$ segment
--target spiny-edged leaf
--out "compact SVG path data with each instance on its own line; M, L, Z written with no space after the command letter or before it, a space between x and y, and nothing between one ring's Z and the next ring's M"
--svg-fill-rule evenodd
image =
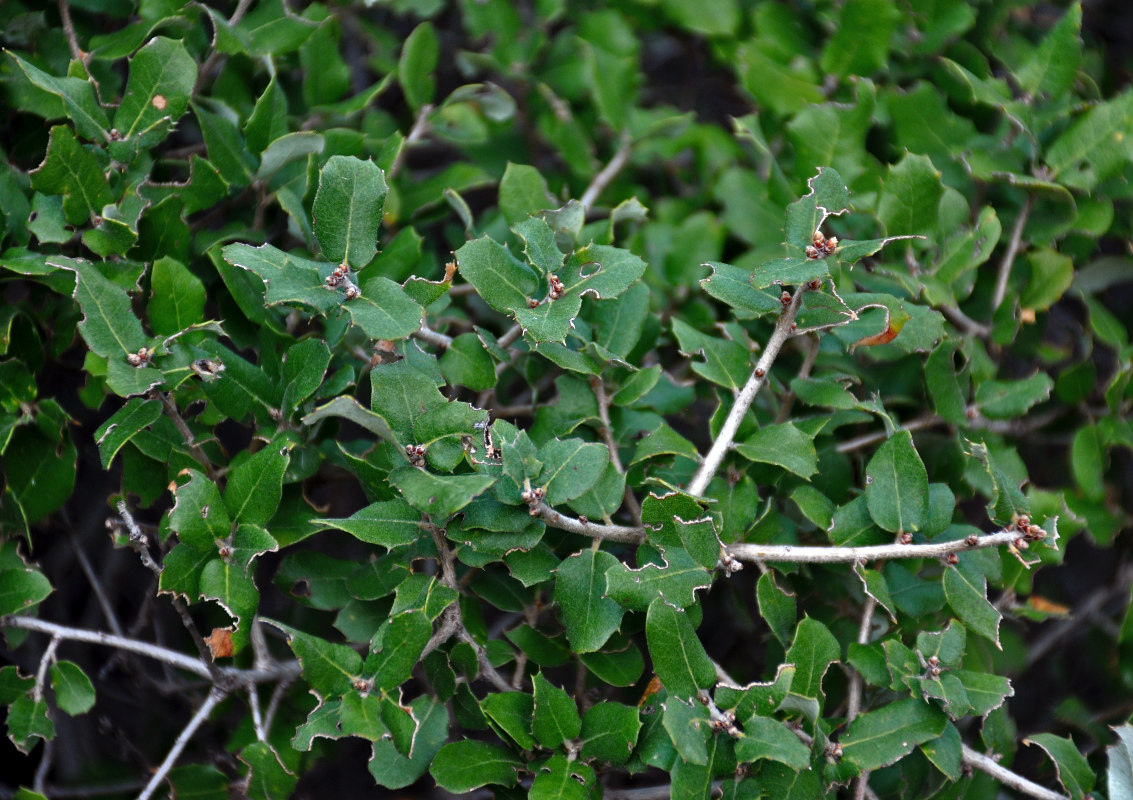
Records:
M1019 483L1005 473L994 456L984 442L975 442L963 440L965 452L980 462L986 470L992 482L992 495L987 506L988 513L991 520L998 525L1009 525L1020 515L1029 515L1029 503L1020 489Z
M303 677L314 691L322 698L341 696L352 690L353 683L361 673L363 662L361 655L348 646L329 642L322 638L304 633L285 624L264 618L264 621L274 625L286 633L290 645L301 665Z
M817 471L817 456L812 437L805 434L793 423L788 422L761 428L745 440L736 444L736 451L751 461L776 465L807 479Z
M249 640L250 635L249 626L258 606L260 596L255 585L241 565L219 557L206 563L202 570L199 583L200 596L206 599L214 600L224 608L233 620L232 644L235 652L239 652Z
M347 518L326 518L317 520L317 525L322 529L342 530L365 542L391 548L413 543L421 534L421 512L415 509L402 499L397 498L387 501L378 501L360 510Z
M791 686L791 693L810 698L822 698L822 680L830 664L841 657L841 649L838 642L824 624L808 616L799 623L791 646L785 656L786 662L795 665L796 671Z
M99 448L100 456L104 469L109 469L116 454L141 430L157 421L161 417L162 409L160 401L133 397L95 431L94 438Z
M639 281L616 298L589 303L584 317L590 322L595 344L599 345L617 357L623 359L632 351L643 335L650 310L650 289ZM623 405L633 401L619 391L619 398L614 402ZM632 374L639 375L640 371Z
M562 267L565 255L557 245L554 232L543 217L529 217L513 225L512 230L524 241L524 253L530 263L546 274L555 273ZM511 170L514 165L509 164L507 170Z
M319 185L313 205L314 231L324 257L337 264L345 263L355 269L363 267L372 260L377 250L377 235L388 190L383 170L370 160L364 161L352 156L335 155L330 158L320 171Z
M567 294L581 296L588 294L599 300L617 297L643 275L646 265L642 259L628 250L605 245L590 244L571 254L564 265L561 275Z
M848 75L868 75L885 67L888 63L893 32L902 16L897 4L891 0L847 0L842 6L833 34L828 40L819 62L823 72L843 78Z
M392 740L381 740L374 743L373 754L368 767L371 774L379 785L394 789L404 788L418 779L426 770L447 739L449 718L444 705L428 695L422 695L410 703L412 716L417 722L417 730L410 755L407 757L398 752Z
M928 480L927 471L913 444L911 434L904 429L893 434L878 449L866 467L867 479L866 497L870 515L883 529L893 532L915 532L925 526L928 514Z
M506 247L486 236L466 243L455 253L460 274L474 286L480 297L494 309L505 313L520 308L527 308L529 299L536 293L539 283L534 271L527 265L515 258Z
M670 605L663 598L658 598L649 605L646 621L646 637L656 673L672 697L696 697L700 689L707 689L715 683L716 671L697 636L694 626L685 612Z
M535 740L532 735L531 727L534 707L532 695L522 692L499 692L487 696L481 703L481 707L486 717L522 749L531 751L535 746Z
M769 571L761 575L757 583L756 592L759 612L775 637L785 647L796 626L797 614L795 597L785 592L776 584L773 571Z
M510 786L516 783L516 770L523 766L523 761L501 748L474 740L465 740L446 744L436 755L428 771L440 787L450 792L462 793L490 784Z
M509 224L515 226L527 219L529 215L556 205L549 193L546 181L537 169L533 166L508 162L499 184L499 209Z
M92 708L95 702L95 690L87 674L74 662L64 660L51 665L51 680L59 709L72 716L84 714Z
M889 167L888 175L879 199L878 215L888 235L916 234L935 227L937 207L943 192L940 173L927 156L907 153L900 162Z
M1084 800L1094 787L1095 773L1071 737L1064 738L1048 733L1033 735L1023 740L1023 744L1040 746L1054 762L1059 781L1068 792L1073 800Z
M299 305L324 313L339 306L342 301L339 293L328 288L324 282L326 275L330 274L334 266L324 262L318 262L287 253L269 244L253 247L246 244L232 244L223 248L222 255L227 262L258 275L267 286L266 301L268 305L284 304Z
M701 280L700 284L706 293L748 316L759 316L781 310L782 306L778 298L758 289L753 284L752 271L721 262L708 262L703 265L713 269L712 275Z
M371 408L383 418L398 433L408 438L417 420L445 405L447 401L438 389L434 377L415 367L407 358L396 362L376 365L370 374L371 386Z
M991 641L999 648L998 629L1002 614L988 601L986 594L986 577L973 566L968 566L961 556L961 564L954 566L950 566L945 569L943 580L944 592L949 604L968 628Z
M59 125L51 129L46 154L41 165L30 173L31 185L34 190L50 195L62 195L64 213L69 224L78 226L89 224L91 216L100 216L104 206L115 201L99 161L92 153L79 144L69 125Z
M684 608L693 604L696 600L695 590L709 587L712 582L712 574L695 560L683 548L671 547L666 549L664 564L647 564L639 569L633 569L620 562L606 572L606 594L628 610L645 611L655 599L662 598L672 604Z
M81 259L60 259L56 265L74 272L76 276L74 298L84 313L84 318L79 324L79 330L91 351L106 358L125 362L126 354L135 353L146 344L147 339L139 321L133 313L129 296L119 285L111 281L91 263Z
M1009 680L1004 677L984 672L964 670L952 670L951 674L956 677L963 686L966 693L972 714L981 717L1000 707L1006 698L1014 695L1014 691Z
M565 503L582 495L597 483L610 460L608 448L602 444L585 442L579 439L556 439L551 440L539 450L538 457L545 466L538 480L545 491L545 501L551 505Z
M815 176L808 179L808 193L787 207L784 227L785 243L800 250L811 244L815 232L820 229L827 218L831 215L840 215L849 210L849 194L841 175L831 167L825 166L819 168Z
M562 754L553 756L541 766L533 782L528 796L529 800L586 800L592 796L591 791L596 781L596 776L593 768L579 761L571 760Z
M41 70L8 50L9 55L32 84L58 97L62 102L65 112L81 136L88 140L101 143L108 140L110 124L103 109L97 101L92 81L76 77L57 77Z
M707 740L711 737L709 710L696 698L686 700L673 696L671 692L663 704L663 725L681 759L686 762L705 766L708 762Z
M492 476L479 474L439 475L413 467L402 467L389 474L389 482L399 490L412 506L440 520L447 519L489 488L497 479Z
M372 741L388 739L393 743L388 728L382 720L382 695L375 693L362 693L350 690L343 698L341 702L340 729L343 734L362 738Z
M279 755L271 744L257 741L244 747L240 752L238 758L249 766L246 792L251 800L285 800L290 797L299 779L282 761Z
M384 276L367 277L362 295L345 301L343 307L354 322L372 339L401 340L421 327L422 307L407 295L404 288Z
M583 717L580 737L582 741L581 755L585 758L592 758L615 765L623 764L628 760L637 740L641 727L640 713L637 708L610 701L604 701L596 704L586 711Z
M557 748L564 740L578 738L582 724L575 701L566 691L550 683L541 672L534 678L534 709L532 721L532 731L541 746L550 749Z
M231 519L216 484L203 474L194 470L188 470L183 473L189 475L189 480L173 489L175 505L170 514L170 527L177 532L181 541L199 551L216 552L216 541L226 539L232 531Z
M393 689L409 679L411 673L432 633L432 625L422 610L412 610L392 617L386 626L381 628L371 644L371 655L366 659L365 668L367 674L373 675L375 688L385 691Z
M513 312L516 322L522 327L524 335L532 341L540 343L549 342L563 343L566 336L572 330L574 321L581 309L581 298L576 295L570 295L554 300L547 298L534 308L518 307Z
M606 583L605 572L621 563L606 551L586 549L563 561L556 570L555 600L561 609L567 637L576 653L597 651L620 625L623 611L617 603L605 596Z
M356 424L381 438L391 442L396 441L389 425L384 418L365 408L352 397L345 395L339 395L331 401L320 406L302 418L302 424L311 426L323 419L334 417L345 419Z
M232 520L263 526L271 519L279 505L284 474L290 462L290 445L283 436L276 438L261 450L230 471L224 496L225 504Z
M45 599L53 589L47 578L40 571L30 568L17 568L0 568L0 614L16 613Z
M181 41L162 37L155 37L135 54L130 62L127 84L114 121L114 126L120 133L122 140L141 137L136 146L139 149L151 147L163 139L172 129L172 125L186 112L197 77L197 64ZM169 122L163 125L159 123L166 118Z
M1133 124L1133 90L1128 89L1109 101L1096 104L1069 126L1046 150L1046 162L1061 182L1088 192L1099 182L1118 172L1130 159L1130 140L1128 132Z
M694 361L691 366L695 372L708 380L727 388L735 390L744 385L750 372L750 354L747 348L737 342L716 338L702 333L675 316L672 320L672 329L682 353L689 356L702 355L705 361Z
M958 665L965 651L966 643L966 631L963 625L952 619L944 630L939 632L925 631L918 633L916 643L916 649L925 659L936 657L939 663L946 667L953 667Z
M34 737L49 741L55 738L55 727L48 714L47 703L42 697L34 699L29 695L22 695L12 702L8 709L7 718L8 736L17 749L25 755L31 752L35 745Z
M918 745L936 738L944 732L949 719L942 711L920 699L906 698L888 704L881 708L861 715L850 724L840 741L844 758L862 770L872 770L894 763L910 753Z
M1048 32L1040 45L1029 52L1028 56L1013 74L1023 90L1029 94L1045 94L1052 97L1060 97L1072 87L1081 58L1081 44L1080 35L1082 20L1081 3L1073 3L1059 22Z
M742 736L736 740L736 759L743 764L762 759L777 761L795 769L803 769L810 764L810 751L795 734L782 722L768 717L754 716L744 723Z
M814 280L821 280L830 277L830 267L827 259L819 258L787 257L766 261L754 270L750 278L752 286L757 290L780 284L788 286L799 286Z
M976 386L975 395L975 403L986 417L994 419L1010 419L1023 416L1032 406L1049 398L1054 382L1045 372L1039 372L1029 378L1003 381L996 380L984 381Z
M862 582L865 593L876 601L895 623L896 621L896 607L884 575L878 571L862 567L860 563L854 565L854 570Z

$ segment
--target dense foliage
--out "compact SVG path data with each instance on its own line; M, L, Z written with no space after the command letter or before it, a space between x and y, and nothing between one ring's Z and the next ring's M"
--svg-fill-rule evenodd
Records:
M860 798L1133 797L1133 617L1129 617L1133 346L1129 345L1133 95L1100 5L944 0L614 0L382 0L289 7L281 0L209 4L168 0L7 0L2 6L0 172L0 623L7 639L0 688L8 729L0 796L284 797L394 790L537 798Z

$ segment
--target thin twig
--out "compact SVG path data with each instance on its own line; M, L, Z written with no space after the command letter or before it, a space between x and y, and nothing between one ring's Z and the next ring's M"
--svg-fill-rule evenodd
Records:
M624 475L625 471L620 458L618 445L613 436L613 431L609 413L609 399L605 390L604 382L600 376L592 376L589 382L596 397L600 422L600 434L610 454L611 462L618 473ZM641 508L630 486L626 485L624 491L624 497L626 505L629 509L635 523L640 525L641 517Z
M875 431L839 443L835 448L838 453L846 453L868 447L886 440L890 434L886 431ZM925 428L946 424L948 422L935 414L931 413L914 419L900 425L900 429L911 432Z
M804 359L797 373L797 378L804 379L809 377L816 361L820 347L821 341L817 336L806 336L805 341L805 350ZM794 391L787 391L775 420L775 424L784 423L789 417L796 397Z
M896 544L856 547L822 546L768 545L748 543L739 543L728 545L725 551L733 557L742 561L778 561L794 563L851 563L861 561L943 557L952 554L970 550L1014 544L1020 533L1013 531L1001 531L979 537L971 545L964 539L940 543L918 544Z
M982 338L987 337L991 331L990 327L972 319L956 306L944 304L937 307L943 314L965 334Z
M85 63L84 54L79 45L76 33L68 4L66 0L59 0L59 9L62 27L70 50L72 59Z
M414 337L443 350L451 346L453 339L447 335L430 329L423 321L421 327L410 335Z
M613 157L593 179L582 195L579 201L585 210L589 210L604 190L626 164L632 149L632 142L629 134L623 134L619 146Z
M7 615L0 617L0 628L8 627L38 632L66 640L106 646L148 657L195 674L206 679L212 679L213 675L207 664L200 660L161 646L104 632L70 627L33 617ZM296 661L278 663L270 669L260 669L244 670L232 667L219 668L226 684L243 685L292 679L300 673L300 664Z
M425 104L419 111L410 130L398 151L386 175L387 180L392 180L401 169L404 163L406 153L409 147L422 139L428 131L429 127L428 117L434 109L433 104Z
M33 688L32 697L33 701L40 701L43 697L43 691L46 680L46 676L49 665L53 662L56 651L61 641L60 636L53 636L45 650L39 663Z
M200 707L175 741L166 758L155 772L148 783L138 795L136 800L149 800L174 765L191 738L208 717L211 712L226 696L226 692L218 688L214 687Z
M291 683L293 678L288 676L275 685L267 708L264 714L263 725L265 736L270 735L271 730L275 715L285 694Z
M863 682L862 675L854 668L851 675L848 695L846 721L847 726L856 718L860 710ZM862 645L868 644L871 625L877 602L873 596L867 594L858 633L857 642ZM855 780L853 790L854 800L864 800L868 787L870 771L865 770Z
M962 763L986 773L997 780L1002 784L1040 800L1066 800L1066 795L1047 789L1001 766L997 761L962 744Z
M997 278L992 297L992 314L998 309L1005 298L1006 290L1012 267L1020 248L1023 231L1030 214L1033 203L1033 196L1028 193L1024 203L1016 219L1006 251L998 269Z
M52 739L44 740L41 758L40 762L35 772L33 782L33 791L44 796L46 780L54 760L56 740Z
M72 527L68 526L67 530L70 543L82 570L92 588L98 603L108 624L114 633L118 635L124 635L120 622L98 577L80 544L77 535Z
M189 449L191 454L205 470L208 477L215 482L218 476L211 461L204 452L200 445L196 443L194 435L182 417L175 402L168 392L156 392L157 396L174 425L178 430Z
M498 346L505 349L509 347L522 336L523 330L522 325L515 324L497 339Z
M545 503L540 503L537 507L539 517L552 527L589 537L598 540L622 542L637 544L645 539L645 528L638 526L628 526L590 522L566 516L557 511Z
M253 727L256 737L259 742L267 742L267 736L264 726L259 700L257 687L254 685L247 687L250 708L252 717Z
M793 335L792 328L807 289L803 286L797 288L791 300L780 316L763 352L746 384L737 394L732 407L708 453L688 486L688 494L703 495L727 453L733 446L736 433L760 389L766 381L771 368L783 345Z

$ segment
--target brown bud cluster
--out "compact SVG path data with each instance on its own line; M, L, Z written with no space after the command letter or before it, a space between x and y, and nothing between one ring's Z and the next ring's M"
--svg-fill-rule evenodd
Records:
M520 494L521 500L528 505L530 516L539 516L539 507L545 496L545 491L541 486L522 490Z
M425 454L427 449L425 445L418 444L416 445L406 445L405 452L412 467L423 468L426 466Z
M1016 531L1023 535L1015 541L1015 546L1019 549L1027 549L1029 542L1043 540L1047 534L1040 526L1032 524L1030 518L1026 515L1019 515L1007 529Z
M549 282L550 286L548 294L548 298L551 300L556 300L562 297L565 292L565 288L562 282L557 276L552 274L549 278Z
M349 277L349 266L345 262L336 267L333 271L325 280L326 285L331 288L336 287Z
M152 350L143 346L135 353L128 353L126 357L129 364L134 367L139 368L146 366L149 362L153 354Z
M809 260L823 259L832 254L838 246L838 241L837 237L831 237L827 238L820 230L816 230L812 238L812 244L806 246L806 255Z

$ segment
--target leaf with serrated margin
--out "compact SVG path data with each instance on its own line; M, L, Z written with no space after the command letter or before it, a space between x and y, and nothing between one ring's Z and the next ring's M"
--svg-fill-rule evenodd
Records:
M585 712L582 722L581 735L582 742L581 755L585 758L592 758L615 765L623 764L628 760L637 740L641 727L640 713L637 708L610 701L604 701L596 704Z
M695 698L700 689L707 689L715 683L716 671L697 636L694 626L686 613L658 598L649 605L646 621L646 638L656 673L672 697Z
M1047 149L1046 162L1060 182L1084 191L1092 190L1100 180L1104 180L1116 173L1133 158L1133 138L1128 135L1133 126L1133 90L1127 89L1109 101L1096 104L1069 126Z
M395 615L377 631L370 645L370 655L365 659L364 670L367 675L373 676L375 688L384 691L391 690L408 680L422 652L432 633L432 626L424 611L415 609Z
M810 617L805 617L798 625L793 642L785 657L786 661L795 665L796 671L791 684L791 692L804 697L822 699L822 680L830 664L841 657L841 649L837 641L824 624Z
M324 419L336 417L345 419L367 430L381 438L391 442L397 441L384 418L365 408L352 397L341 395L324 404L305 416L301 420L304 425L310 426Z
M92 216L100 216L103 207L115 201L98 159L92 153L80 146L68 124L51 127L47 150L43 162L29 174L32 188L49 195L62 195L64 212L68 223L78 226L88 224Z
M263 526L270 520L278 507L282 493L283 478L290 461L290 445L284 437L280 436L249 458L230 471L224 497L226 507L234 521Z
M216 552L216 541L226 539L232 532L231 519L216 484L200 472L186 469L183 473L190 477L186 483L175 486L173 492L175 504L169 515L169 526L177 533L180 540L196 550L203 552Z
M534 271L527 265L515 258L504 246L486 236L465 243L455 254L460 274L472 284L482 299L495 310L505 313L520 308L526 308L529 300L536 293L539 283Z
M750 354L747 348L737 342L718 338L702 333L675 316L671 322L673 334L677 339L681 353L688 356L701 355L705 361L692 361L692 367L695 372L710 381L733 390L740 388L747 381L750 371Z
M264 622L274 625L286 634L290 645L300 663L303 677L320 698L338 697L352 691L354 681L360 676L363 662L361 655L348 646L329 642L322 638L307 634L280 622L265 618Z
M605 299L617 297L641 277L647 265L642 259L628 250L605 245L590 244L570 255L563 268L561 276L567 295L583 296L588 294L598 299Z
M539 449L538 458L544 465L539 481L545 491L545 499L548 504L555 505L575 499L593 487L601 477L609 461L609 450L605 445L585 442L579 439L553 439Z
M496 477L476 474L448 475L438 475L413 467L403 467L390 473L388 481L401 491L406 500L416 508L440 520L447 519L489 488L496 481Z
M369 763L369 771L379 785L393 789L404 788L418 779L426 770L447 739L449 718L444 705L428 695L423 695L410 702L412 716L417 722L417 730L410 755L406 757L397 751L396 747L391 740L375 741L373 748L373 755Z
M884 226L887 235L913 234L935 225L938 205L943 192L940 173L927 156L907 153L899 163L889 166L888 175L878 201L878 216Z
M944 592L949 604L959 617L971 630L988 639L1001 649L998 632L1001 614L988 600L986 594L986 577L973 567L968 567L961 555L961 564L946 567L943 578Z
M388 191L384 171L370 160L364 161L352 156L335 155L330 157L320 172L319 185L312 210L314 219L314 232L325 258L337 264L344 263L359 270L372 260L377 250L377 236Z
M421 512L415 509L402 499L396 498L392 500L375 502L346 518L327 518L316 520L316 524L322 529L342 530L365 542L391 548L413 543L421 534Z
M982 440L978 443L964 439L963 443L964 451L983 465L991 479L992 485L992 495L986 507L990 518L996 525L1008 525L1020 515L1029 515L1029 503L1020 489L1018 482L1009 477L999 466L996 459Z
M299 777L285 765L274 747L267 742L257 741L244 747L237 757L250 768L245 779L246 793L249 797L267 800L286 800L291 796ZM181 792L177 795L183 798L189 793Z
M763 716L753 716L743 724L743 735L736 740L736 758L741 763L748 763L763 759L777 761L798 770L806 768L810 762L810 751L802 742L783 722Z
M831 167L819 167L817 174L808 180L808 193L787 207L784 230L785 244L802 249L813 243L813 234L819 230L829 216L842 214L849 210L849 193L839 173Z
M917 698L905 698L859 716L849 726L840 741L844 758L863 771L877 769L895 762L906 756L918 745L934 739L943 733L948 723L948 718L942 711Z
M813 437L807 435L794 424L788 422L761 428L744 441L736 443L736 451L751 461L776 465L807 479L817 471L817 455L813 442Z
M235 652L240 652L250 639L249 625L256 612L260 596L254 583L241 566L217 557L205 564L200 576L199 587L200 596L205 599L215 600L233 619L232 643Z
M124 142L136 137L141 137L134 147L139 150L151 147L161 141L172 130L173 124L186 112L197 78L197 64L182 42L164 37L155 37L137 52L130 61L127 84L113 124ZM165 125L159 124L164 120L169 120Z
M1009 679L1001 676L983 672L964 670L952 670L951 672L962 684L967 695L971 710L971 714L982 717L1001 706L1006 698L1015 695Z
M578 737L582 724L575 701L566 691L550 683L541 672L534 678L534 710L532 720L532 731L540 745L549 749L555 749L564 741Z
M799 286L814 280L820 280L830 277L830 270L827 259L814 259L795 257L786 257L767 261L760 265L751 275L751 284L758 290L777 284L789 286Z
M7 719L8 735L14 746L23 754L29 754L35 745L32 738L39 738L47 742L55 738L55 727L48 714L47 703L42 697L35 699L29 694L18 697L8 708Z
M103 109L97 101L91 81L76 77L56 77L27 62L9 50L8 54L33 85L58 97L62 102L64 111L81 136L90 141L102 143L108 141L110 124Z
M633 569L620 562L606 572L606 594L628 610L645 611L655 599L661 598L684 609L696 602L696 590L711 586L712 574L693 559L684 548L671 547L665 550L665 565L647 564L639 569Z
M132 437L144 428L157 421L161 416L161 403L157 400L145 400L134 396L95 431L94 438L98 446L103 468L108 470L119 450L129 442Z
M458 793L467 792L485 785L494 784L510 786L516 783L516 771L524 765L517 757L499 747L472 740L448 743L438 752L428 770L440 787L450 792Z
M543 217L529 217L514 225L512 229L524 242L524 253L529 262L545 274L556 273L563 265L565 255L556 243L554 233Z
M888 438L878 449L870 460L866 468L867 478L866 498L870 515L879 526L891 532L914 532L923 528L928 518L928 482L927 471L913 443L911 433L901 429Z
M365 292L360 296L344 301L342 306L353 320L370 338L394 341L405 338L420 328L423 310L419 304L408 296L401 286L385 277L379 276L367 279Z
M516 322L522 327L524 335L531 341L539 343L552 342L562 343L573 328L573 324L581 308L581 298L571 294L552 301L549 297L534 308L516 308L513 312Z
M226 246L221 252L225 261L253 273L261 278L266 286L266 305L290 304L303 306L324 314L342 304L342 295L326 286L324 278L332 272L333 265L291 255L269 244L254 247L239 243Z
M605 573L620 562L612 555L604 551L595 551L587 549L563 561L556 570L555 600L561 609L567 637L576 653L593 652L601 648L621 623L623 610L617 603L605 596Z
M1043 749L1054 763L1059 781L1074 800L1085 800L1093 788L1096 775L1086 759L1070 737L1064 738L1048 733L1032 735L1022 741L1026 745L1036 745Z
M708 262L702 265L712 269L712 275L699 281L701 286L707 294L725 303L746 317L760 316L782 310L782 304L778 298L754 287L752 271L721 262Z

